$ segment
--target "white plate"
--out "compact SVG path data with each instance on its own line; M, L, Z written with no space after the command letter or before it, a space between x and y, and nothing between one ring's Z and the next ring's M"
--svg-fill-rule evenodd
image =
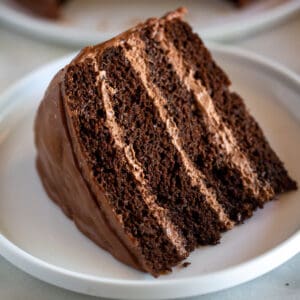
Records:
M29 75L0 97L0 253L13 264L36 277L53 284L72 290L96 296L137 299L153 299L190 296L220 290L250 280L267 272L289 259L300 251L300 191L282 195L280 201L275 201L266 205L265 209L257 211L253 218L223 235L221 245L198 248L187 260L192 264L187 268L175 268L173 273L156 279L122 264L91 242L77 230L71 221L65 217L59 208L48 199L41 185L35 167L35 150L33 142L33 121L37 107L50 80L56 71L71 60L72 55L54 62ZM300 79L288 70L253 54L236 49L213 46L211 48L216 59L228 72L234 83L234 87L246 100L248 106L263 128L272 145L285 163L291 175L300 183L300 162L299 158L300 146Z
M148 17L159 16L184 4L190 12L186 19L192 24L195 31L199 32L204 39L221 40L236 38L265 27L297 11L300 7L300 0L262 0L238 10L229 0L188 0L183 2L179 0L154 0L150 1L144 0L129 0L125 1L117 0L90 0L86 1L78 0L69 1L63 8L61 20L55 21L50 21L32 16L17 6L10 0L0 0L0 19L10 25L39 38L77 46L84 46L90 44L95 44L107 39L125 30Z

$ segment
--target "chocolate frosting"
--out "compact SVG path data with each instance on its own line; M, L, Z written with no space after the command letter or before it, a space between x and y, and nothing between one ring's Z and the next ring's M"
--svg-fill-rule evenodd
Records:
M80 157L75 157L74 151L66 121L61 90L61 86L64 78L65 70L63 69L54 77L47 90L38 110L35 125L35 141L37 149L37 168L42 182L46 191L51 199L60 206L66 215L73 220L78 228L87 236L101 247L109 252L116 258L124 263L140 270L145 270L144 264L139 257L138 250L128 239L107 205L104 192L99 191L96 195L92 192L87 182L82 175L82 171L79 166Z

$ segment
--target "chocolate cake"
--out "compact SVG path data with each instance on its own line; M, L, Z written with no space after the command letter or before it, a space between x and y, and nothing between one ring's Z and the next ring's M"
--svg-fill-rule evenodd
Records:
M35 126L38 172L48 194L75 223L83 233L122 262L156 276L167 272L184 259L198 246L218 244L222 233L252 216L254 210L261 207L280 193L296 189L296 184L289 176L282 163L271 148L258 124L247 110L241 97L230 89L230 79L216 63L202 41L182 19L185 9L179 9L159 19L153 18L106 42L92 47L86 47L69 64L59 71L50 84L38 111Z
M60 9L61 5L67 0L15 0L15 3L16 2L24 7L34 14L43 17L51 19L55 19L59 17L60 13Z
M33 13L40 16L51 19L55 19L59 17L62 4L68 0L14 0L24 7L29 10ZM253 2L253 0L230 0L233 1L237 6L242 7L251 2Z
M254 0L231 0L239 7L243 7L248 4L251 4L249 3L254 2Z

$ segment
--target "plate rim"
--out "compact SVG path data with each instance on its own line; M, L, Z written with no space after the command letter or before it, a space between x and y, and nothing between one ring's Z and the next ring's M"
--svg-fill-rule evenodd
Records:
M12 28L30 35L36 38L61 44L76 46L82 46L99 41L103 41L112 38L112 34L99 31L99 35L95 32L90 33L88 31L72 27L64 27L63 34L60 33L62 26L42 18L34 17L16 10L5 3L0 3L0 21ZM238 25L237 27L237 20L229 24L222 25L222 29L220 32L220 25L215 25L202 30L196 27L194 29L204 40L221 41L233 40L252 33L256 30L260 29L264 29L296 13L300 10L300 1L296 0L289 0L288 2L284 2L262 14L241 20L238 20Z
M12 242L0 231L0 255L27 273L52 284L71 290L95 296L103 296L112 298L125 297L124 294L128 295L128 289L135 287L134 293L131 295L132 299L139 299L145 293L145 289L153 292L152 288L160 288L159 292L153 293L153 299L156 298L164 299L170 297L170 291L170 287L176 285L176 292L181 287L186 287L187 283L195 285L200 281L208 283L207 287L201 288L204 292L198 291L197 287L191 290L187 293L181 293L171 294L174 297L193 296L221 290L240 284L258 277L275 268L300 252L300 229L283 242L253 258L230 267L197 276L191 276L184 278L177 278L157 280L111 279L69 270L55 265L36 257L22 249ZM284 77L293 82L300 88L300 76L286 67L277 62L271 60L255 53L235 47L218 45L212 43L208 43L208 47L210 51L217 52L238 57L268 69ZM4 92L0 96L0 122L10 113L14 105L19 104L20 98L9 102L10 97L27 84L41 72L70 60L78 53L74 51L72 54L66 55L38 68L19 80ZM231 278L216 287L209 283L211 277L218 281L225 276ZM258 263L265 267L258 271L254 269ZM89 288L85 288L84 284L90 284ZM119 291L112 290L112 288L119 288ZM55 276L59 276L61 280L55 279ZM68 281L62 284L60 280ZM79 285L73 286L74 281ZM96 283L97 286L93 288Z

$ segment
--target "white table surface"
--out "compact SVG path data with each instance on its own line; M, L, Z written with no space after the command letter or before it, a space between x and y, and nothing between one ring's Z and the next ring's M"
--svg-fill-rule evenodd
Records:
M0 21L0 93L17 80L36 68L48 62L75 50L74 48L69 48L45 43L32 39L28 36L24 36L10 29L7 29ZM190 300L241 299L281 299L300 299L300 253L286 263L269 273L252 281L224 291L202 296L190 298ZM266 56L288 67L300 75L300 14L299 14L265 31L258 32L251 36L238 41L232 42L230 44L244 48ZM42 300L55 299L60 300L64 299L83 300L96 299L96 298L78 294L61 289L35 279L19 270L15 267L0 257L0 300Z

